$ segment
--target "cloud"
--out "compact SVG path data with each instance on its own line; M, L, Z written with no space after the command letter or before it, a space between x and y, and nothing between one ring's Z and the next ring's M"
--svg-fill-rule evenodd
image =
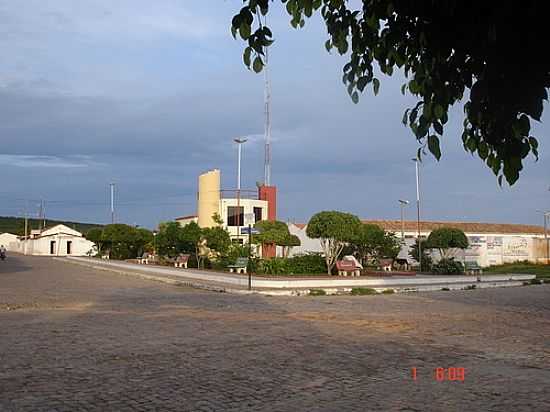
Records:
M98 165L88 156L73 156L65 157L37 155L14 155L0 154L0 164L2 165L19 167L30 168L84 168L89 167L92 165Z

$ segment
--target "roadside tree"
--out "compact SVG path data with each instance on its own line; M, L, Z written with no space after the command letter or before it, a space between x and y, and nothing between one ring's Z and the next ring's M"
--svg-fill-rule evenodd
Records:
M337 260L345 245L352 242L357 237L357 233L362 224L358 217L352 214L335 211L324 211L316 214L311 218L307 226L306 232L308 237L320 239L322 249L325 257L327 268L327 273L330 275Z
M511 186L516 182L523 167L522 161L531 153L538 158L538 141L531 133L531 121L541 121L543 102L548 99L547 89L550 85L550 62L540 40L547 37L547 16L545 2L538 1L514 2L468 2L456 0L421 0L413 1L377 0L348 1L340 0L281 0L291 18L293 28L304 27L306 19L320 12L328 33L325 43L327 51L335 50L349 59L343 68L343 81L353 102L357 104L360 94L370 85L375 96L381 84L375 65L385 75L392 76L395 71L402 70L407 80L402 89L402 94L409 93L418 99L417 104L404 112L403 123L409 126L420 145L418 157L427 149L439 160L441 155L440 147L450 108L455 104L462 104L465 114L462 139L465 150L476 154L491 169L501 184L503 176ZM247 43L243 56L244 64L258 73L264 68L266 48L273 42L273 36L263 17L280 2L265 0L244 0L244 6L232 19L231 28L234 38L238 35Z
M465 249L469 246L468 240L464 232L459 229L448 227L444 227L433 230L427 238L428 247L431 249L437 249L442 259L448 259L454 256L457 249Z

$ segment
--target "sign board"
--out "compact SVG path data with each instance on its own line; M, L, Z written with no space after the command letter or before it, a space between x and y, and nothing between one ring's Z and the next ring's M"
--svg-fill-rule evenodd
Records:
M252 227L251 228L247 227L242 227L241 230L241 234L247 234L256 235L260 233L260 230L256 228Z

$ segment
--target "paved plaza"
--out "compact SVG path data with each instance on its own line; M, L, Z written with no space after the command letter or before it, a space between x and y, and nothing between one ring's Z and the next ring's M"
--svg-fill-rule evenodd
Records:
M82 267L46 258L11 256L0 267L0 411L337 411L550 411L550 285L497 289L371 296L283 297L226 294L172 286L118 274Z

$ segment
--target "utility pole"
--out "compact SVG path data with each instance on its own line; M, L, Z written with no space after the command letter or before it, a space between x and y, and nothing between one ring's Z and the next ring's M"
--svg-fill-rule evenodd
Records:
M237 226L237 239L240 239L240 227L242 222L240 220L240 203L241 181L241 166L242 144L248 141L246 138L235 138L234 140L238 145L238 153L237 176L237 216L236 220ZM244 218L244 212L243 215Z
M405 244L404 227L404 207L408 205L410 201L406 200L399 199L401 216L401 234L402 244Z
M25 238L24 249L24 255L27 255L28 235L28 201L26 201L25 204L25 225L24 232L25 230L25 235L24 240Z
M419 176L419 158L414 158L411 160L415 162L416 180L416 193L417 215L417 221L418 243L418 249L419 259L420 271L422 271L422 251L421 238L420 215L420 199Z
M111 183L109 184L110 188L110 199L111 219L111 224L114 224L115 222L115 216L114 201L115 187L115 183Z

